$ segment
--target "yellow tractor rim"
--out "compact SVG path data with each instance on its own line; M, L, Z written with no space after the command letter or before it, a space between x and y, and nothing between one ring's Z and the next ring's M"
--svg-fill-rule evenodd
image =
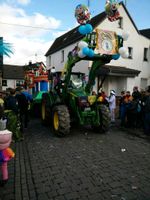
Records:
M59 120L58 113L56 111L54 114L54 129L57 130L58 130L59 126Z
M42 104L42 120L45 120L45 104Z

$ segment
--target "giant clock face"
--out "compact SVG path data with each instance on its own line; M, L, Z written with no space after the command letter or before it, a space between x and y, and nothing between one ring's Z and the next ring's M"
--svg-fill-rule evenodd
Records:
M101 44L103 49L108 52L112 50L113 49L113 45L111 40L107 39L105 39L101 42L103 43Z

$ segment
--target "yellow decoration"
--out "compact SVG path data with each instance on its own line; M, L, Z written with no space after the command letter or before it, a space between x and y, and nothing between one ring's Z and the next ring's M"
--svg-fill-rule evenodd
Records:
M88 101L90 104L91 106L96 100L96 96L94 95L90 96L88 96Z

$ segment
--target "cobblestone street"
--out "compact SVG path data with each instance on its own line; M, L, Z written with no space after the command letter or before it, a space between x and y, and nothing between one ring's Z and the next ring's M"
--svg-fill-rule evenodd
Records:
M127 133L114 127L106 134L96 134L87 129L73 129L71 134L64 138L58 138L52 134L49 127L42 126L39 119L31 119L28 130L25 133L25 140L17 143L12 143L11 147L15 151L16 155L14 159L9 162L9 181L5 187L0 189L0 200L74 200L76 199L83 200L150 200L150 141L145 138L141 138Z

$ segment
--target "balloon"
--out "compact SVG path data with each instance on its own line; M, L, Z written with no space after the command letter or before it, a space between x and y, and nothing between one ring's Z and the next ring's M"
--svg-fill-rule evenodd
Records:
M85 41L81 41L78 43L78 46L81 50L83 47L87 47L88 45Z
M82 53L87 56L88 56L89 50L89 48L88 47L84 47L82 50Z
M129 54L127 50L125 53L120 56L123 58L128 58L129 56Z
M85 26L86 30L86 34L88 34L92 32L93 30L93 28L91 24L86 24Z
M93 49L89 49L88 57L89 55L89 57L93 57L94 56L94 52Z
M129 55L128 50L128 49L124 47L120 47L122 48L119 48L119 54L120 54L122 58L128 58Z
M85 25L80 25L82 26L79 26L78 30L80 34L84 35L88 33L86 33L86 29Z
M91 33L93 30L93 28L91 24L85 24L87 25L83 25L79 26L78 30L80 34L85 35Z
M129 32L127 31L128 32L123 32L122 34L122 38L124 39L125 42L127 40L129 36Z
M108 20L112 22L113 21L115 21L119 19L120 18L120 14L118 10L119 5L117 1L118 0L109 1L111 0L106 0L105 9L106 15L107 13Z
M78 55L81 59L82 58L86 56L82 53L82 51L81 49L78 53Z
M116 60L119 59L120 55L118 54L114 54L113 56L112 54L112 59Z
M127 50L128 49L124 47L120 47L119 49L119 53L120 55L124 54Z
M82 4L78 4L80 5L76 6L75 12L75 16L77 20L78 23L81 24L86 24L90 19L90 12L87 6L86 6Z

